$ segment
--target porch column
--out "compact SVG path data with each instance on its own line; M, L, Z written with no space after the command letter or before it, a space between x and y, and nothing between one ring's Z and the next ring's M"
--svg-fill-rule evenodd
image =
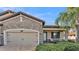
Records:
M60 40L66 39L65 38L65 32L60 32Z
M4 31L4 39L3 37L4 41L4 45L7 45L7 40L6 35L6 31Z

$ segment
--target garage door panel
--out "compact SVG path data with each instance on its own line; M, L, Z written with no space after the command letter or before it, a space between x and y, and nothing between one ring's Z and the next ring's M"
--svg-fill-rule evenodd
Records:
M7 35L7 43L8 45L12 45L13 47L13 45L20 46L29 46L27 47L32 46L36 46L38 43L38 33L34 32L8 32Z

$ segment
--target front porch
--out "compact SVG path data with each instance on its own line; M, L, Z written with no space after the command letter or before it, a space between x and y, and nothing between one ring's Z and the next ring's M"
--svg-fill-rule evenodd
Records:
M65 37L65 29L61 28L60 28L56 26L52 27L54 26L51 27L49 27L51 26L45 27L43 28L44 38L44 42L55 41L60 41L64 39L65 39L66 35Z

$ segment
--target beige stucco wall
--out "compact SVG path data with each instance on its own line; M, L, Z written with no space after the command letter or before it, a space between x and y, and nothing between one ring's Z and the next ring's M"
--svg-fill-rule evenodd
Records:
M23 15L19 15L15 17L13 17L4 21L0 22L1 23L3 24L3 31L9 29L22 29L20 28L27 29L31 29L39 31L39 36L40 40L39 40L41 44L43 41L43 33L42 22L37 21L31 18L27 17ZM22 22L19 20L22 19ZM20 19L20 17L21 17L21 18Z

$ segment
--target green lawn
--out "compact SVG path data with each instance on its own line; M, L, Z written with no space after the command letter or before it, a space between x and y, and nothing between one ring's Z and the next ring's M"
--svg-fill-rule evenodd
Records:
M41 44L36 47L36 51L64 51L64 48L70 45L72 45L70 46L74 45L78 47L79 47L79 42L74 43L70 42L57 42L59 43L54 44L56 43L47 43ZM78 51L78 50L77 49L77 51Z

